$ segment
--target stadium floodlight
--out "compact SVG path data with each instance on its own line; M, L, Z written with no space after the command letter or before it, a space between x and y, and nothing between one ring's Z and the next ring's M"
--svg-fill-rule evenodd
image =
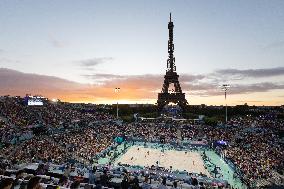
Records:
M117 116L116 116L118 120L118 93L120 92L120 88L115 88L115 93L117 93Z
M55 98L54 99L53 97L52 102L57 102L59 100Z
M221 88L224 92L226 105L225 110L225 121L227 124L227 101L226 103L227 96L227 92L230 87L230 85L228 84L224 84L220 86L222 87Z

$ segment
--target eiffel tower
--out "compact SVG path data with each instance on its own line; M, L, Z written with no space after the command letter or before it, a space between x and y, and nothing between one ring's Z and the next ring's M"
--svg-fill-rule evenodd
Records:
M161 111L164 107L166 105L170 103L170 102L174 103L178 105L184 110L186 106L188 103L186 99L185 98L185 93L183 93L180 85L178 80L179 76L176 72L175 58L173 54L174 50L173 37L173 30L174 26L172 21L171 18L171 12L170 14L170 20L168 24L169 33L168 48L168 54L166 75L164 77L164 82L163 87L161 93L158 93L158 98L157 102L158 108ZM174 89L171 91L169 91L169 87L170 83L174 85Z

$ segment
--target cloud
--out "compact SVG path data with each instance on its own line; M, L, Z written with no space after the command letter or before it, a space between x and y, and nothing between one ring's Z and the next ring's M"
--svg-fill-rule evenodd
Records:
M201 80L206 78L206 76L204 75L199 75L201 74L197 75L185 74L181 74L183 75L180 75L180 77L179 81L184 82L193 82Z
M88 74L84 75L80 75L89 79L96 80L104 80L117 79L121 79L126 77L126 76L111 74Z
M104 87L113 89L114 88L119 87L122 89L132 90L132 93L137 91L138 89L141 93L141 91L145 91L148 94L152 91L162 87L162 84L163 76L159 75L153 75L149 74L143 75L125 75L105 74L94 74L92 75L86 75L84 76L88 78Z
M144 75L126 76L107 74L98 75L94 74L91 79L99 80L104 88L114 89L115 87L119 87L123 90L121 91L126 90L131 92L134 96L144 98L157 98L157 93L161 91L163 83L163 75ZM205 76L200 76L190 75L186 74L180 81L180 84L184 92L191 95L206 97L223 95L223 91L221 90L218 83L204 81ZM241 94L247 94L259 92L266 92L277 89L284 89L284 84L278 83L264 82L266 83L244 84L236 84L231 86L229 93L234 95Z
M144 75L128 75L102 74L94 74L90 75L83 75L93 81L98 82L102 85L109 88L113 88L117 87L130 89L132 90L149 91L155 94L162 89L163 82L164 80L163 75L146 74ZM214 96L224 94L220 89L220 83L216 78L217 72L205 75L200 75L182 74L179 80L183 91L188 93L192 95L209 96ZM245 94L259 92L265 92L277 89L284 89L284 85L280 82L281 83L269 82L263 82L251 84L232 84L230 90L230 94ZM253 77L260 77L263 72L269 75L280 75L282 72L282 68L278 68L278 72L276 69L272 69L240 70L235 69L230 71L230 75L236 73L245 75ZM211 76L214 75L214 77Z
M240 94L240 95L247 94L262 92L266 92L280 89L280 90L284 89L284 84L282 83L262 82L258 83L250 84L237 84L231 85L231 86L228 91L229 94L237 95ZM201 84L190 84L187 86L190 90L188 92L194 95L205 96L215 96L222 95L224 91L221 91L219 85L218 85L211 83L205 83Z
M56 77L54 77L36 74L23 73L18 71L13 70L4 68L0 68L0 95L16 95L23 96L26 94L40 94L49 98L58 98L65 101L78 102L86 101L90 102L94 102L102 100L109 100L117 99L114 92L115 84L106 83L102 85L95 84L93 85L77 83ZM143 90L139 89L137 90L133 90L133 86L138 85L133 83L132 82L132 86L121 85L123 88L120 93L123 97L125 99L135 100L149 98L155 98L156 94L152 94L151 91ZM118 82L116 86L122 83Z
M284 84L280 83L262 82L261 83L249 84L239 84L231 85L230 89L228 91L229 94L235 95L239 95L255 93L262 92L266 92L274 90L279 90L277 89L283 90L284 88ZM191 86L192 92L194 95L207 96L217 96L223 94L223 90L222 92L219 87L213 84L207 84L207 85L200 87L200 85L193 85Z
M67 96L76 91L83 90L85 86L77 83L62 79L55 77L41 75L35 74L30 74L24 73L9 69L4 68L0 68L0 95L19 95L21 96L30 93L46 95L52 97L52 95L58 95L62 97L62 95L65 91Z
M240 78L238 79L242 79L245 77L257 78L266 77L280 76L284 75L284 67L275 67L275 68L257 69L247 69L243 70L235 69L224 69L215 71L214 75L225 77L223 76L234 76Z
M75 61L78 62L81 66L89 68L94 66L98 66L97 65L105 63L105 62L113 60L113 58L111 57L100 57L100 58L84 59L85 60Z
M77 83L56 77L34 74L23 73L13 70L2 68L0 68L0 95L18 95L22 96L28 93L35 94L40 94L52 98L58 98L67 101L76 102L83 101L94 102L103 100L110 101L116 99L116 95L114 92L114 88L119 87L121 88L120 94L120 99L124 99L136 101L140 101L146 99L157 99L157 93L161 91L164 79L162 75L155 74L135 75L96 74L90 75L83 75L93 81L95 81L93 85ZM219 87L219 83L207 79L207 75L198 75L182 74L180 77L180 83L184 93L190 96L209 97L223 95L223 93ZM247 84L233 84L229 90L229 95L244 95L253 93L264 92L275 90L284 90L284 82L259 82L259 83Z
M284 84L280 83L264 82L260 83L258 83L246 85L235 85L230 89L230 93L235 94L244 94L260 92L267 92L273 90L280 89L284 89Z
M0 49L0 53L6 52L2 49Z
M97 73L99 74L82 75L85 77L95 82L97 82L104 85L104 86L111 87L116 87L118 86L122 88L129 88L135 90L143 90L154 91L161 90L162 88L163 83L164 79L164 75L155 74L133 75L125 75L105 74L101 74ZM180 83L184 85L184 86L188 86L188 83L194 82L198 82L206 77L201 75L196 75L184 74L180 77Z
M58 90L67 90L72 89L72 90L81 88L82 85L78 83L73 82L63 79L57 77L41 75L37 74L32 74L24 73L10 69L2 68L0 68L0 85L1 89L9 90L9 88L16 88L14 89L21 88L30 89L34 88L40 90L47 90L50 88Z

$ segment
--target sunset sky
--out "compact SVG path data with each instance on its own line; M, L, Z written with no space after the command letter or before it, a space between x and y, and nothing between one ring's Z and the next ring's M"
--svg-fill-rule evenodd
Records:
M185 93L189 104L199 104L218 105L225 104L223 92L218 88L222 84L227 83L231 85L227 101L229 105L243 104L247 103L251 105L284 105L284 0L238 0L234 1L220 0L178 0L174 1L160 0L109 0L50 0L46 1L32 0L0 0L0 95L18 95L23 96L27 93L36 94L72 102L114 103L118 100L122 103L155 103L157 99L157 93L161 91L163 79L166 69L169 13L172 12L172 19L174 23L174 40L177 71L180 76L181 87ZM118 97L114 92L114 87L121 87Z

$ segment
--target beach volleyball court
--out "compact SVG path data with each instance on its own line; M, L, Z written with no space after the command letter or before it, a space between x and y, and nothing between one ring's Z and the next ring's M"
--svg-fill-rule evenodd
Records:
M151 165L157 166L157 160L160 167L164 167L168 169L172 166L172 170L186 171L190 173L202 173L210 177L209 172L205 169L203 160L200 154L201 153L189 151L165 150L162 153L162 149L146 148L142 146L131 146L126 153L116 160L115 164L121 163L122 164L136 165L145 166L153 166Z

